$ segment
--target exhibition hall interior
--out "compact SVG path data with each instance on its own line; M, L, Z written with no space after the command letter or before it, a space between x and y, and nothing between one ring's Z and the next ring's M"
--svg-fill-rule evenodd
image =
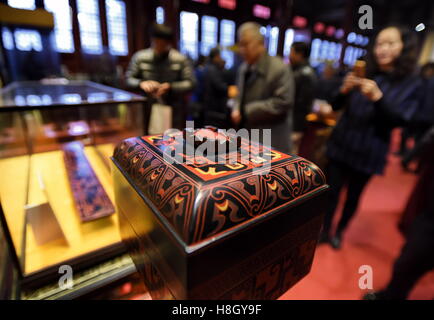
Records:
M0 0L0 300L423 300L434 300L434 4L429 0L327 0Z

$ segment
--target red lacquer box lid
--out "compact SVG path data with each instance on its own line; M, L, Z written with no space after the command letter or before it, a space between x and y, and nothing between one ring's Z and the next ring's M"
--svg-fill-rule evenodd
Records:
M153 209L158 211L181 241L192 249L205 243L228 235L238 229L289 209L297 203L324 191L327 187L324 174L315 164L303 158L286 154L251 141L231 134L200 129L191 131L177 131L169 134L138 137L126 139L117 146L114 152L113 161L142 197L152 203ZM216 147L212 157L201 149L201 144L205 141L212 141ZM220 146L225 146L225 152L218 152Z

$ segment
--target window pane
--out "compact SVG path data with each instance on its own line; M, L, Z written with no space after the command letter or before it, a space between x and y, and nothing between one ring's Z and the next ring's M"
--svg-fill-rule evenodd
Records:
M235 22L230 20L227 20L223 19L220 23L220 43L223 47L222 53L222 57L226 62L226 66L227 68L231 68L233 66L234 62L234 53L231 51L224 48L226 48L233 45L235 41Z
M269 53L271 56L275 56L277 53L278 44L279 28L277 27L273 27L272 29L271 27L270 33L268 49Z
M108 30L109 42L109 49L111 54L118 55L128 55L128 43L126 21L126 15L125 2L118 0L106 0L106 9Z
M323 40L321 45L320 54L320 60L324 61L327 60L328 56L329 45L330 45L329 41L325 40Z
M264 39L264 45L266 48L270 48L269 47L271 32L272 27L269 24L268 26L264 26L260 27L260 33L263 35Z
M294 39L294 30L292 29L287 29L285 33L284 46L283 54L285 58L288 58L290 54L291 47Z
M337 47L335 42L330 42L329 45L327 59L330 60L334 61L335 59L336 51L336 47Z
M72 21L71 12L68 0L44 0L44 6L46 10L52 12L54 16L55 26L54 33L55 37L55 41L54 46L57 52L71 53L74 52L74 47L72 29Z
M351 66L353 66L356 60L364 54L364 52L362 49L350 46L348 46L345 51L344 60L344 64Z
M336 53L335 57L335 61L339 63L340 57L341 57L342 49L342 45L341 43L337 43Z
M203 16L202 19L202 29L201 50L201 54L205 56L209 54L209 51L213 48L217 46L217 34L218 22L217 18L209 16Z
M156 12L156 22L159 24L164 24L165 20L164 21L165 16L164 9L161 7L157 7Z
M7 2L9 6L20 9L25 9L32 10L36 9L35 0L8 0L8 2Z
M100 25L100 21L99 10L97 0L77 0L78 17L80 32L80 36L81 44L82 48L85 53L94 54L101 54L103 50L102 49L102 45Z
M348 43L352 43L355 42L355 41L357 37L357 36L354 32L350 32L352 33L349 33L347 37L347 41Z
M13 36L11 32L8 28L4 27L2 29L2 40L4 48L8 50L12 50L14 49L14 45Z
M180 49L182 53L188 55L193 59L198 59L198 15L194 13L184 11L180 13Z
M368 37L364 37L363 44L363 46L367 46L369 43L369 38Z
M15 41L16 46L18 50L25 51L29 51L33 50L38 51L42 51L42 43L40 34L36 30L20 29L16 29L14 33Z
M314 67L318 66L320 57L320 51L322 40L318 39L314 39L311 44L311 49L310 62L313 67Z
M364 41L364 37L362 35L358 34L356 37L355 44L358 45L362 45Z

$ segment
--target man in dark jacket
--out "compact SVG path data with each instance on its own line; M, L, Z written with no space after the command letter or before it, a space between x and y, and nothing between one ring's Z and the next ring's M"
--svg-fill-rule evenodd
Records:
M211 125L220 128L226 128L228 125L228 110L227 106L228 90L228 83L225 77L225 61L222 59L219 48L215 48L210 51L209 60L205 68L204 77L204 84L205 88L204 93L204 125Z
M297 153L298 146L302 138L307 123L306 120L306 116L311 112L315 96L315 92L317 79L315 72L309 64L310 48L308 44L303 42L294 42L292 45L290 55L290 62L293 70L295 83L294 119L292 139L293 147L293 152Z
M150 105L154 103L158 103L170 105L173 109L173 127L180 129L185 128L186 111L185 94L191 91L195 84L195 79L192 68L187 58L171 46L173 36L173 32L169 27L162 25L155 25L152 32L152 47L148 49L138 51L133 56L126 73L126 78L128 86L135 89L142 89L149 99Z
M281 59L269 56L264 45L264 38L260 31L260 25L252 22L247 22L240 27L238 31L240 53L244 60L238 71L237 85L239 93L238 97L231 115L233 123L241 128L252 129L271 129L271 146L276 149L283 152L289 152L290 148L290 140L292 121L292 113L294 90L294 84L291 70L285 65Z

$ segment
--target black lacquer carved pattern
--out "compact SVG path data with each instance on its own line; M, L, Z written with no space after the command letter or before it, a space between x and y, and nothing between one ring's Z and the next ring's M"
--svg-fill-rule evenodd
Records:
M63 150L66 169L74 199L75 204L80 217L81 221L85 222L90 221L111 215L116 211L111 201L91 166L84 152L83 146L81 142L75 141L64 145Z
M191 299L221 299L228 300L251 299L276 299L279 297L308 273L312 263L317 242L317 236L322 224L322 217L319 216L289 233L277 242L270 245L259 251L253 256L228 270L225 271L197 287L191 293ZM226 288L232 288L225 292Z

